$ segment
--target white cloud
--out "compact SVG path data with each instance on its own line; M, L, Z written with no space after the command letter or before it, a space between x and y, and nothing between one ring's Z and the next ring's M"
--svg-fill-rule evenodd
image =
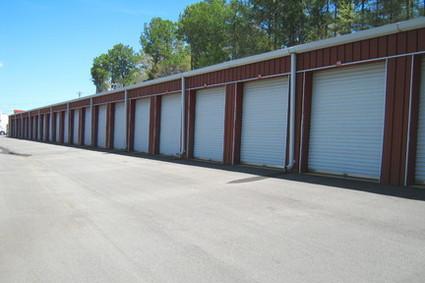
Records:
M2 68L4 66L3 62L0 61L0 68Z

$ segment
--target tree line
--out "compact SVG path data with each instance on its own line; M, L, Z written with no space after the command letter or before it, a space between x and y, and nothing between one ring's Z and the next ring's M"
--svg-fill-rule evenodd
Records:
M121 44L114 45L111 49L95 58L91 70L92 80L98 92L146 80L165 76L226 61L277 49L367 29L420 16L425 16L425 0L255 0L205 0L186 7L176 22L157 17L145 24L140 36L140 51L135 51L132 47Z

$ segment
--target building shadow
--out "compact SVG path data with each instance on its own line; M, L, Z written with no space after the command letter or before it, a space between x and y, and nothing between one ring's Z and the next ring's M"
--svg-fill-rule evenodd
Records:
M425 188L413 186L407 187L395 186L379 184L375 182L368 180L357 179L340 176L334 176L313 174L305 173L301 174L295 173L286 173L283 169L279 169L241 165L224 165L220 163L207 161L190 159L190 160L167 156L159 155L152 155L144 153L121 151L99 148L84 146L70 145L66 145L54 143L50 143L55 145L82 149L100 152L107 154L117 154L136 158L140 158L190 166L200 167L219 170L249 174L254 176L236 179L228 182L228 184L240 184L256 182L271 178L287 180L317 185L336 187L343 189L359 191L408 199L425 201Z

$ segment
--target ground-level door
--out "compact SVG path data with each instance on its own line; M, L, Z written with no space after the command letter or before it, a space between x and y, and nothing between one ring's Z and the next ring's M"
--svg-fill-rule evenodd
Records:
M91 145L91 141L92 137L91 138L92 130L92 116L91 107L87 107L86 109L85 107L84 122L84 145L88 146Z
M195 122L194 135L194 157L198 159L217 161L221 162L223 159L224 133L224 120L225 98L225 87L218 87L220 88L215 88L200 90L196 93Z
M56 120L56 142L59 143L60 141L60 120L61 112L56 112L55 118Z
M181 154L180 153L181 121L181 94L162 95L161 104L160 134L160 154L173 156Z
M385 73L385 63L382 62L315 72L313 76L313 85L311 119L308 165L310 171L315 172L379 179L381 170L384 124L386 82Z
M81 110L79 109L75 109L73 113L73 138L72 142L74 145L78 145L79 141L79 134L80 112Z
M106 148L106 136L107 116L107 105L100 105L99 107L98 118L98 122L97 141L97 146L101 148Z
M275 167L283 167L285 164L287 135L288 113L288 94L289 86L287 77L273 79L263 80L255 82L246 83L244 87L242 117L241 146L241 163L264 166Z
M149 150L149 136L150 114L150 98L146 98L142 99L139 99L134 102L136 103L135 107L134 136L134 151L147 153Z
M113 145L114 149L121 150L125 150L127 146L126 129L126 113L125 104L124 102L120 102L115 104L114 126L114 130Z

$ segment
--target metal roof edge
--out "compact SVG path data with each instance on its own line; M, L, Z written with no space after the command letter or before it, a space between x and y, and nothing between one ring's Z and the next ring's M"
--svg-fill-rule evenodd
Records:
M417 18L405 21L399 22L348 34L294 46L242 58L233 60L193 70L155 79L141 82L117 89L107 91L50 105L29 110L24 113L52 107L73 102L124 91L148 86L175 80L184 77L190 77L206 73L208 73L235 67L273 59L289 55L292 53L302 53L314 50L343 44L391 34L399 32L412 30L425 27L425 17L422 16ZM13 114L12 116L24 114Z

